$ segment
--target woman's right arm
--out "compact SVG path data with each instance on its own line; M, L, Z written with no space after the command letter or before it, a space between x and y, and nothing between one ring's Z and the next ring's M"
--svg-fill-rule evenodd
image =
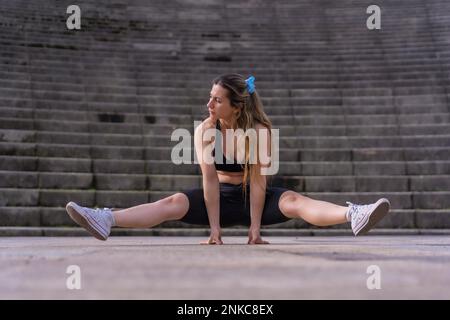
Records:
M215 129L215 119L208 118L196 128L194 135L194 141L195 149L202 173L202 181L205 204L207 211L210 225L211 233L209 240L204 243L207 244L222 244L221 236L220 217L220 193L218 175L214 163L208 160L206 157L211 154L213 143L209 138L214 134L205 135L205 140L209 141L203 141L204 134L207 129Z

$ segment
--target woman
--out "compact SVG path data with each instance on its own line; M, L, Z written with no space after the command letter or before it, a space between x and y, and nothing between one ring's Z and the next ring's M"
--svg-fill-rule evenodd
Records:
M244 225L249 226L248 237L248 244L268 244L260 236L260 225L279 223L292 219L301 218L311 224L318 226L326 226L350 222L355 235L365 234L389 212L390 202L383 198L372 204L366 205L355 205L347 201L348 207L341 206L309 198L288 189L268 186L267 177L262 170L270 165L257 156L262 154L271 155L271 124L263 109L259 96L255 90L254 76L245 80L240 74L226 74L214 79L208 105L209 117L196 128L194 136L196 154L199 160L202 173L203 188L184 191L154 202L116 211L108 209L92 209L80 206L73 202L67 204L66 209L71 218L98 239L106 241L112 226L144 228L151 227L169 220L179 220L193 224L210 225L210 236L205 244L222 244L221 235L221 226ZM244 133L251 129L257 131L256 148L245 135L233 135L227 143L226 129L241 129ZM212 130L218 133L205 140L206 133ZM227 146L237 145L236 152L227 150ZM263 151L255 156L254 150ZM214 157L215 161L205 161Z

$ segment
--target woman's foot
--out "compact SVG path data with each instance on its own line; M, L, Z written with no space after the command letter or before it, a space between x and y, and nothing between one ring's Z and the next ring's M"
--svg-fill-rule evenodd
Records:
M111 209L106 208L102 209L93 209L85 207L82 207L73 202L69 202L66 206L66 210L70 217L79 225L83 227L96 238L100 240L106 240L110 234L111 228L115 223L113 215Z
M348 220L351 221L351 227L355 236L365 234L381 220L388 213L390 208L390 203L388 199L382 198L375 203L366 205L356 205L350 202L346 202L349 204L349 209L347 213Z

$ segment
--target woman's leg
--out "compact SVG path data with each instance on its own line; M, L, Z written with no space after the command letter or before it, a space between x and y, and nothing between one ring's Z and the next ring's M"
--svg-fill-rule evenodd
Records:
M347 222L346 215L348 208L324 201L316 200L307 197L293 191L286 191L280 196L279 205L280 211L289 218L301 218L311 224L318 226L326 226L345 223Z
M121 227L125 227L148 228L169 220L179 220L186 214L189 208L189 201L186 195L182 193L177 193L173 195L155 202L140 205L117 211L113 211L115 225Z

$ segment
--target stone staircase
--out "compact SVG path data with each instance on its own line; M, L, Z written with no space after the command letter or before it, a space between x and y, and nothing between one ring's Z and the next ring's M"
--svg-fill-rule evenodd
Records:
M275 128L280 129L280 170L272 184L286 186L309 197L345 205L345 200L363 204L386 196L392 203L392 214L380 223L379 228L428 229L450 227L450 2L442 0L377 1L382 10L381 30L367 30L366 25L366 4L359 1L226 1L212 0L146 1L140 0L78 1L81 11L81 30L66 30L66 5L54 1L0 1L0 186L0 224L5 230L20 227L48 228L74 225L65 213L64 206L70 200L89 206L121 208L154 201L181 190L201 186L200 168L195 164L175 165L170 160L171 149L179 142L170 140L175 128L185 128L193 133L193 121L204 119L212 79L219 74L231 72L255 75L257 88ZM301 229L312 227L298 220L271 227ZM161 228L188 227L180 222L162 223Z

